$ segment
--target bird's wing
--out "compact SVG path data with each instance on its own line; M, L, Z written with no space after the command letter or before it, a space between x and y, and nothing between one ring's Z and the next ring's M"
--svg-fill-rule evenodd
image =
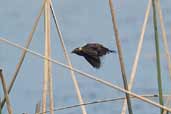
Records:
M95 50L89 47L84 48L86 47L84 47L82 50L82 52L90 56L98 56L98 52Z
M102 45L101 44L93 43L89 43L84 46L82 47L86 48L90 48L94 50L97 50L99 46L100 48Z
M106 55L109 51L109 49L100 44L90 43L88 44L86 44L83 48L96 52L97 55L100 56Z
M98 56L94 56L86 55L84 56L87 61L95 68L100 68L101 62L99 57Z
M107 54L108 52L109 54L109 49L104 47L100 47L98 50L99 57L100 56L102 56Z

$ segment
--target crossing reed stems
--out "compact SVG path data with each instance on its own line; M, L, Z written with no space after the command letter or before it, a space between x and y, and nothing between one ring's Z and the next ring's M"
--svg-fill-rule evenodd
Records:
M153 12L153 21L154 27L155 41L156 56L156 60L157 74L158 87L159 97L159 102L162 106L163 105L163 101L162 86L161 71L160 66L160 52L159 47L159 43L158 39L159 41L158 34L157 22L156 9L156 0L152 0ZM163 113L163 109L160 110L161 114Z
M119 36L119 34L116 21L115 12L113 5L112 0L109 0L109 4L112 18L113 26L115 35L116 43L118 51L120 64L122 75L124 85L124 89L127 90L128 90L128 85L127 81L125 68L123 58L121 44ZM131 103L131 102L129 94L126 93L126 96L128 108L129 114L133 114Z
M2 84L3 89L5 98L6 98L6 102L7 108L9 114L13 114L12 106L11 106L9 97L7 89L7 85L5 81L4 77L2 73L2 69L0 69L0 77Z
M0 37L0 41L1 41L7 44L17 48L27 50L28 53L29 51L29 53L42 59L46 59L52 62L53 63L58 65L62 67L73 71L81 75L76 75L79 76L85 77L87 78L95 81L109 87L117 90L124 93L130 94L130 95L135 97L140 100L150 104L156 107L158 107L168 111L171 112L171 109L158 103L148 99L137 94L128 90L126 90L116 85L115 85L108 81L104 80L100 78L97 78L101 76L99 76L93 75L82 71L78 69L71 67L56 60L51 58L46 57L43 55L39 53L29 49L25 48L18 44L10 41L4 38Z
M55 10L54 12L52 1L50 0L51 6L51 11L53 16L53 20L54 20L57 32L59 36L60 42L62 46L62 48L64 52L65 59L67 60L68 65L72 68L73 67L69 56L67 50L66 46L65 45L64 39L62 35L62 33L60 29L59 22L58 24L57 16L55 14ZM71 70L70 70L72 81L73 79L74 86L76 90L78 101L79 99L80 104L83 104L84 103L81 93L78 82L76 78L76 77L75 73ZM86 107L85 106L81 106L82 114L87 114Z
M16 69L14 73L8 89L8 92L9 94L14 84L19 72L25 57L27 52L26 50L22 50L22 54L21 55L18 63L16 67ZM36 18L36 19L31 32L30 33L25 45L25 49L26 47L28 49L31 42L33 38L33 36L37 27L39 21L42 13L43 13L43 11L45 4L46 0L44 0L42 6L38 15ZM2 100L1 109L2 109L6 101L5 96Z

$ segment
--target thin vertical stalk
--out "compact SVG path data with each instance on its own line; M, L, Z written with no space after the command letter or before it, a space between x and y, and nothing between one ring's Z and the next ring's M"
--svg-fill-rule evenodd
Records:
M158 12L157 10L159 16L161 29L162 31L162 38L164 45L165 52L168 66L169 74L170 80L171 78L171 61L169 49L168 43L167 36L164 24L162 10L160 4L160 0L157 0L156 3L157 8ZM169 106L171 100L171 96L168 96L166 100L166 105ZM167 111L165 110L164 109L163 114L166 114Z
M134 60L134 61L131 72L130 77L130 81L128 87L129 90L131 90L135 79L137 69L138 65L139 58L141 53L143 43L144 37L145 32L149 16L151 5L151 0L149 0L145 15L144 22L142 27L141 34L140 36L138 45L136 54ZM125 114L126 112L126 107L127 109L126 105L127 107L126 103L126 99L125 98L123 105L121 114Z
M50 61L48 61L49 65L48 74L49 88L49 92L50 102L50 114L54 114L54 110L53 112L54 106L54 102L53 89L53 80L51 71L53 70L51 70L52 68L51 69L52 66ZM48 41L49 45L48 50L49 48L48 52L50 52L48 53L50 58L51 54L50 53L51 52L50 45L50 38ZM49 8L50 8L50 7L49 6ZM50 15L50 12L49 13Z
M160 22L162 33L162 38L164 45L165 52L168 63L169 74L170 80L171 78L171 61L169 49L168 43L167 36L165 28L163 19L162 10L160 6L160 1L158 0L156 0L156 4L157 8L158 12L157 10L159 16Z
M19 60L19 62L16 67L16 69L14 73L13 77L11 81L8 89L8 92L9 94L13 86L18 74L24 60L25 56L27 52L26 50L22 50L22 52L21 56ZM28 48L33 38L33 36L39 21L42 13L43 13L43 11L46 0L44 0L43 4L37 17L36 18L35 23L34 23L32 31L30 33L28 38L26 42L25 48ZM1 107L2 109L4 105L6 100L7 99L3 98Z
M112 0L109 0L110 9L112 18L114 32L115 34L115 38L118 51L120 64L122 74L123 82L125 90L128 90L128 85L126 75L124 63L122 52L121 44L119 36L119 34L116 21L115 12L113 5ZM126 93L126 96L128 108L129 114L133 114L131 103L130 97L129 94Z
M51 71L51 62L49 60L45 60L44 65L44 87L43 91L42 110L45 111L46 111L46 102L47 90L49 86L50 105L50 114L54 114L54 110L53 112L54 106L53 90L53 83ZM50 4L49 0L46 2L45 9L45 55L46 57L50 57L51 56L50 35L50 23L51 25L50 20Z
M51 0L50 1L51 5L51 10L53 17L55 23L56 29L58 33L62 47L62 48L64 52L65 59L67 60L68 65L72 68L73 67L67 51L63 38L62 34L60 30L59 24L58 23L57 18L54 11L52 2L51 1ZM70 70L72 81L73 79L74 86L76 90L77 96L80 104L83 104L84 102L82 97L81 94L79 86L74 72L71 70ZM81 106L82 114L87 114L86 107L85 106Z
M13 114L12 106L11 106L8 93L7 88L7 87L4 77L2 73L2 69L0 69L0 77L2 84L3 89L5 98L6 98L6 102L7 108L9 114Z
M49 63L48 65L48 60L45 59L44 62L44 73L43 86L42 101L42 112L46 112L46 102L48 101L46 101L48 86L48 73L49 65L48 67ZM47 12L48 12L47 8L48 10L49 0L47 0L46 5L45 3L44 14L44 25L45 39L45 49L44 51L45 57L48 57L48 39L50 34L49 33L50 29L49 31L48 24L48 17Z
M51 71L52 71L51 66L52 68L51 63L48 59L48 75L49 89L50 104L50 114L54 114L54 110L53 112L54 107L54 103L53 90L53 81ZM46 7L47 9L45 10L47 10L45 15L47 15L47 19L48 33L48 37L47 41L48 47L47 45L48 49L48 53L47 51L48 54L48 57L52 56L51 55L51 48L50 33L50 23L51 25L50 15L51 11L50 6L50 1L48 0L48 6Z
M152 0L153 12L153 21L154 27L155 41L156 55L157 73L158 86L159 96L159 101L161 105L163 105L163 101L162 86L161 74L160 63L160 55L159 46L158 35L157 20L156 12L156 8L155 1L157 0ZM163 113L163 109L161 109L161 114Z

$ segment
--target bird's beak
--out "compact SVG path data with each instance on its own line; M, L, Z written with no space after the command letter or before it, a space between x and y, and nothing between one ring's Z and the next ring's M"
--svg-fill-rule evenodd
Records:
M75 54L79 51L77 47L76 49L75 49L70 53L74 53Z
M75 51L74 49L71 53L73 53L71 54L75 53Z

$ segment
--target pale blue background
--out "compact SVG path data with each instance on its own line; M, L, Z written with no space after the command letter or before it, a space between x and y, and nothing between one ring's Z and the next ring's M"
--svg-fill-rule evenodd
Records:
M111 18L108 0L55 0L54 5L55 11L59 21L61 29L68 52L74 67L84 71L98 76L98 77L111 82L119 86L123 87L118 57L118 54L111 54L104 57L102 61L102 68L98 70L92 68L83 58L71 54L72 49L89 42L97 42L102 44L111 49L117 49L116 47ZM42 0L0 0L0 37L4 37L9 40L24 46L24 45L31 30L36 17L42 4ZM113 0L116 11L118 27L122 45L126 71L128 78L131 71L131 68L136 51L136 49L140 35L148 0ZM20 114L24 112L31 114L34 114L36 103L41 100L43 76L43 60L28 53L23 64L16 81L15 86L10 94L11 103L15 114ZM152 11L150 15L143 46L135 83L132 91L139 94L157 94L156 66L155 59L155 52L152 17ZM54 96L55 108L79 103L78 102L75 90L70 75L69 71L57 65L53 64L53 72L52 72L54 84ZM82 95L85 102L92 101L99 99L112 98L123 96L125 95L118 91L105 86L89 79L81 77L76 73L78 79ZM6 81L9 83L15 70L16 65L21 54L21 50L1 42L0 43L0 61ZM88 114L119 114L122 106L122 101L117 101L115 102L105 103L86 106ZM30 47L33 50L42 54L44 53L44 35L43 16L42 16ZM52 20L51 34L52 38L52 58L60 61L66 64L54 23ZM159 114L159 109L148 104L135 99L132 102L133 110L134 114ZM161 60L163 87L164 93L166 94L170 93L170 80L168 76L168 70L162 42L160 39ZM163 10L164 19L168 37L168 44L171 49L171 13L170 0L164 0L161 5ZM81 114L80 107L61 111L56 111L55 114ZM0 96L3 96L2 88L0 88ZM7 113L6 109L5 107L3 114ZM152 100L158 101L158 98Z

